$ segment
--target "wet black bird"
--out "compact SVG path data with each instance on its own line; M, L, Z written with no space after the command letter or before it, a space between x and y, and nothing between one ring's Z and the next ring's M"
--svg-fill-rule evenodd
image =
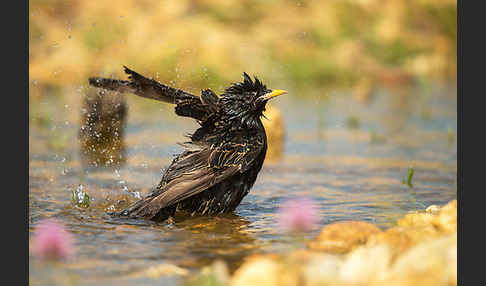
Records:
M196 119L200 126L193 134L189 135L190 141L181 144L186 149L174 159L164 174L160 182L151 194L133 204L115 215L131 218L143 218L158 221L165 220L179 210L185 211L191 214L208 215L230 212L236 208L252 187L263 164L267 149L267 138L261 119L265 106L269 99L287 93L283 90L270 90L255 77L253 81L245 72L243 81L232 84L219 96L209 89L202 90L201 96L196 96L184 91L167 86L124 67L130 80L119 80L103 78L89 78L90 85L109 90L132 93L142 97L149 98L173 104L177 115Z

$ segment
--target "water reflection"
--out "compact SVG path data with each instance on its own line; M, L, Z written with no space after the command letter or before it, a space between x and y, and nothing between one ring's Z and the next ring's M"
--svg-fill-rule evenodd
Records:
M181 258L180 265L190 268L198 268L202 265L207 265L217 259L222 259L230 263L230 271L234 270L242 263L241 258L257 252L261 248L261 243L248 229L251 221L237 214L227 214L213 217L200 217L180 216L175 218L174 227L178 230L176 238L180 243L180 248L187 250L187 255ZM192 260L187 258L192 256Z

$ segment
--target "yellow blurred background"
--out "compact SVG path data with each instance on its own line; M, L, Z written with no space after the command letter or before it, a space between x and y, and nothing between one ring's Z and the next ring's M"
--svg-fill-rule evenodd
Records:
M282 82L304 91L333 87L358 89L374 85L393 85L416 80L456 82L457 13L456 0L360 0L296 1L256 0L234 1L194 0L161 1L131 0L123 1L31 0L29 4L29 68L30 82L38 87L29 92L34 97L57 91L67 86L86 85L88 76L124 77L122 64L165 83L197 93L200 89L209 87L219 92L231 82L239 80L243 71L259 76L266 82Z

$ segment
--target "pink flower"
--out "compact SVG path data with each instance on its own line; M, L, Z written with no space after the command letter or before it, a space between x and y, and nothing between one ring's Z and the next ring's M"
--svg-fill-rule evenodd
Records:
M278 223L280 227L286 231L291 232L305 232L311 230L317 223L319 219L318 207L314 201L310 199L306 198L299 198L286 201L278 210Z
M70 232L68 232L62 224L52 219L48 219L40 222L36 228L32 241L32 251L34 255L42 259L63 259L71 257L75 252L73 244L73 238Z

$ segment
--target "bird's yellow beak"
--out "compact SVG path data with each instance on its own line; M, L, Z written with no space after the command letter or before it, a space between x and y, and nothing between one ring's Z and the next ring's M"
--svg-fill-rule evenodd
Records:
M272 92L265 95L264 94L264 99L267 100L281 95L284 94L288 93L287 91L283 90L273 90Z

